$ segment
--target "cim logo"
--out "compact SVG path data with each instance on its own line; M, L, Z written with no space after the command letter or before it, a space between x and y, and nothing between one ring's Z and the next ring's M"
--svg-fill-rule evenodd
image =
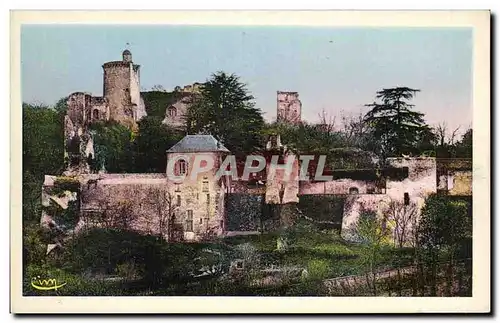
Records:
M32 278L31 283L32 287L38 290L46 291L55 290L57 291L60 288L66 285L66 283L60 283L55 279L43 279L42 280L40 276L36 276L38 277Z

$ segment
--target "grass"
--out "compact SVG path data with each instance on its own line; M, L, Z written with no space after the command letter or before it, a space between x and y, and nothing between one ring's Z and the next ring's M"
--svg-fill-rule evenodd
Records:
M276 241L278 237L278 233L265 233L260 235L250 236L231 237L222 240L229 245L235 245L243 243L251 243L259 251L261 260L264 264L282 266L297 266L307 268L314 264L322 263L329 268L328 278L350 275L356 275L364 273L366 269L363 265L361 258L364 248L360 245L346 242L336 232L304 231L299 231L296 235L296 239L287 252L280 252L276 251ZM411 253L411 249L402 252L396 253L393 248L387 247L382 249L377 262L377 267L382 268L390 267L396 264L405 264L399 261L406 254Z
M259 264L259 268L267 268L273 265L280 267L287 266L305 268L309 274L309 280L276 287L257 287L215 279L204 281L182 281L177 278L166 279L164 282L151 284L146 280L142 282L120 282L116 283L84 279L77 271L65 272L58 270L54 272L46 272L40 268L33 268L26 278L38 275L62 279L69 283L66 287L57 292L58 295L212 295L266 295L270 296L303 295L311 296L320 295L321 280L343 276L364 274L367 269L362 260L364 250L363 246L346 242L335 232L300 228L293 234L293 239L287 251L281 252L276 250L279 233L274 232L251 236L230 237L207 243L185 243L158 245L146 238L119 232L98 232L88 237L83 237L81 242L83 249L76 248L74 252L80 251L84 253L75 259L71 257L65 260L76 264L94 267L109 262L108 255L114 255L113 262L120 268L124 260L134 255L135 263L140 266L146 264L148 274L152 270L160 274L169 273L176 274L175 268L181 272L187 271L197 255L201 256L204 248L216 249L222 252L226 262L240 257L236 252L238 245L249 243L254 247L256 251L251 251ZM390 267L401 263L400 259L411 250L397 253L392 248L385 248L380 253L377 264L379 268ZM25 291L32 295L33 291L26 281ZM164 260L152 264L161 255L155 253L161 251ZM91 248L88 244L89 238L93 243L95 248ZM162 265L165 261L173 261L166 267ZM137 241L133 245L131 241ZM140 257L145 251L149 251Z

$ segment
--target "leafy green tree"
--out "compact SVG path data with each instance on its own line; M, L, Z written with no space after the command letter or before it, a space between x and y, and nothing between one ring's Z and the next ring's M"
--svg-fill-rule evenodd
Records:
M132 150L132 133L128 128L114 121L109 121L105 122L99 122L91 125L91 130L93 134L94 148L95 153L93 167L93 171L97 171L104 167L107 172L114 173L122 173L130 171L132 166L131 160L133 159Z
M388 237L388 233L386 228L384 228L383 223L377 216L375 212L367 210L362 210L358 220L353 227L354 232L358 239L363 245L361 260L367 270L367 282L369 282L374 295L377 293L375 282L376 282L376 265L380 258L382 248Z
M202 85L200 95L193 97L186 116L186 127L187 133L193 134L200 133L207 133L211 134L219 140L230 150L237 155L242 155L250 153L259 148L261 141L260 134L261 130L264 125L264 121L260 110L255 107L254 98L249 92L245 84L241 82L239 77L234 74L227 74L223 72L217 72L208 80Z
M182 135L162 123L163 118L155 116L146 116L139 123L139 134L135 139L133 147L135 159L134 162L134 172L164 172L166 168L166 150L172 146L182 138Z
M380 101L364 105L370 109L366 114L364 119L371 129L371 135L375 140L372 148L383 160L387 157L405 154L419 154L422 149L428 148L433 137L431 129L424 121L424 114L419 112L413 111L414 105L409 102L419 90L406 87L397 87L378 91L376 97Z
M275 123L266 125L262 131L263 137L263 143L265 144L270 134L279 134L281 138L281 142L286 145L288 149L299 155L313 155L317 156L324 155L326 156L327 167L344 169L347 168L367 168L372 166L373 162L368 152L351 145L351 141L347 139L343 132L335 130L322 123L318 124L310 124L304 122L298 125L291 125L283 123Z
M473 154L473 141L472 136L473 132L471 128L470 128L462 135L462 140L456 143L456 157L461 158L472 158Z
M55 111L59 114L59 116L63 119L67 111L68 107L67 103L68 99L68 97L64 97L60 99L59 99L54 106Z
M41 188L45 174L49 174L58 175L64 170L64 139L62 119L55 110L47 106L27 104L25 102L22 107L23 111L23 140L22 144L23 158L22 162L23 168L22 188L23 192L22 200L23 214L23 220L29 222L38 221L41 213Z
M436 295L436 289L438 273L438 265L440 261L444 260L448 261L449 276L453 276L453 268L456 267L456 261L464 247L472 237L472 222L471 217L468 211L468 206L465 201L453 199L450 197L433 194L426 199L425 204L421 212L421 217L418 230L418 238L420 255L429 272L428 276L430 280L432 291L432 295Z
M35 106L28 104L23 104L23 170L28 171L38 179L43 179L44 174L58 174L63 170L64 164L64 152L63 141L64 133L62 121L55 110L46 106Z

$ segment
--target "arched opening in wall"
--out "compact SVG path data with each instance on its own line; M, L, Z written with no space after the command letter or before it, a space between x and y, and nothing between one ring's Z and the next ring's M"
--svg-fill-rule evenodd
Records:
M349 193L350 195L359 194L359 192L358 188L354 187L350 187L352 188L349 188Z
M100 118L100 114L98 109L94 109L92 115L92 119L95 120L99 120Z
M404 194L404 205L406 206L410 204L410 199L409 194L410 193L406 192Z
M168 108L168 116L173 118L174 117L178 116L177 115L177 109L174 107L172 106Z
M180 176L188 174L187 173L188 164L187 164L186 160L182 159L180 159L176 162L175 169L176 176Z

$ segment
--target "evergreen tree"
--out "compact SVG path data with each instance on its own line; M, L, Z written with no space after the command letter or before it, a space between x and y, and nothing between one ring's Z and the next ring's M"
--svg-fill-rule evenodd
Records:
M255 107L254 98L249 92L245 84L240 81L239 77L234 74L229 75L224 72L216 72L201 88L201 94L194 97L187 112L186 119L186 127L187 133L192 134L202 133L211 134L219 140L230 150L237 155L242 155L250 153L260 146L260 134L261 130L264 125L264 121L260 110Z
M397 88L384 89L377 92L376 98L381 101L365 105L371 109L365 116L364 121L369 125L375 144L374 149L384 161L386 157L394 156L398 156L402 154L416 154L420 153L422 149L432 147L431 143L433 136L431 129L424 121L424 114L419 112L413 111L414 105L408 102L421 90L405 87L395 87Z

